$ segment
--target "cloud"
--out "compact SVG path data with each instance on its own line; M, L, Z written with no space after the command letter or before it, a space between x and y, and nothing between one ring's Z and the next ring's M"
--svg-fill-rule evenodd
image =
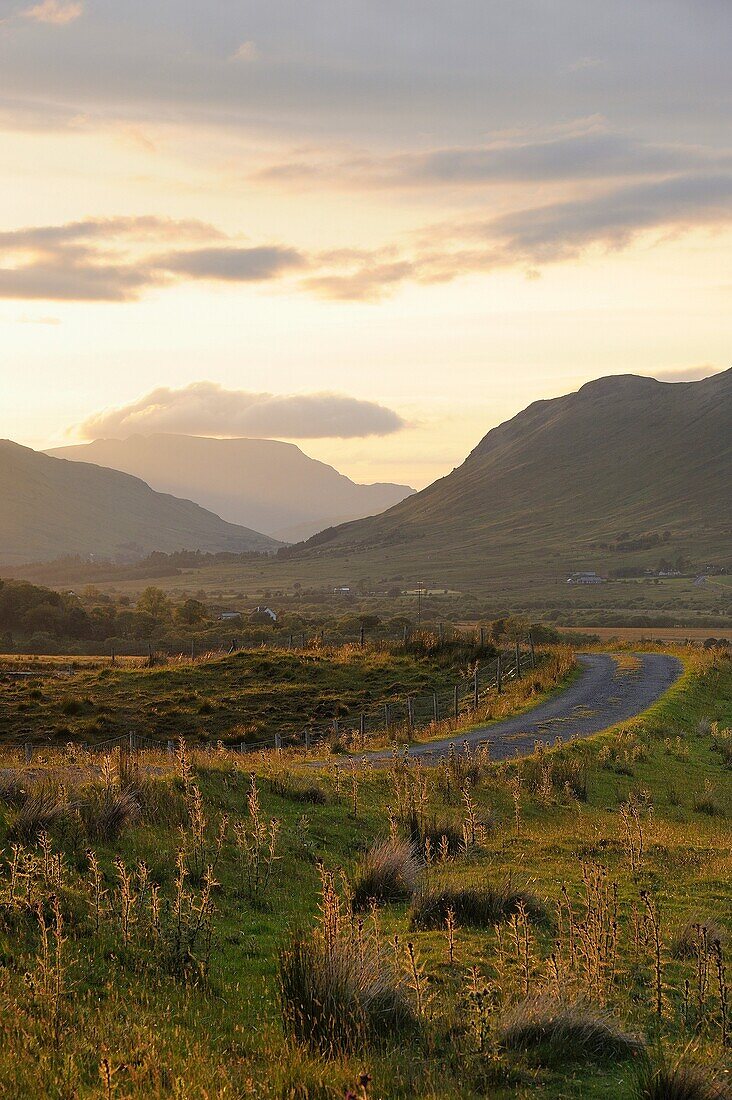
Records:
M168 271L196 279L203 279L244 282L271 279L282 273L304 266L308 262L303 254L292 248L274 247L231 248L206 248L169 254L158 261L161 267Z
M338 394L324 393L297 395L277 395L225 389L217 383L202 381L180 389L158 388L137 401L122 407L103 411L87 419L78 429L78 434L87 439L106 437L124 438L134 434L165 432L231 437L235 436L296 439L336 437L345 439L376 435L382 436L394 433L405 427L406 423L396 412L379 404Z
M596 122L573 133L560 133L539 139L501 140L478 146L456 147L379 158L362 154L349 159L297 159L267 166L256 173L254 179L285 186L296 186L310 182L354 188L452 187L507 183L538 182L653 176L696 169L718 168L732 164L732 155L728 150L642 141L603 127Z
M175 220L153 216L129 218L89 219L58 226L40 226L0 232L0 299L125 302L137 299L145 290L189 279L250 283L275 279L306 264L306 258L294 248L272 246L244 248L214 243L229 240L213 226L194 220ZM181 248L161 253L160 246L172 242L210 242L207 247Z
M232 60L237 61L243 61L247 62L256 60L258 56L256 44L250 40L246 40L241 43L232 55Z
M652 373L652 377L659 381L672 382L689 382L698 381L722 372L721 369L709 364L704 364L696 366L688 367L670 368L666 370L658 371Z
M83 4L79 2L71 2L71 0L43 0L39 3L23 11L21 15L36 22L57 25L65 25L78 19L83 13Z

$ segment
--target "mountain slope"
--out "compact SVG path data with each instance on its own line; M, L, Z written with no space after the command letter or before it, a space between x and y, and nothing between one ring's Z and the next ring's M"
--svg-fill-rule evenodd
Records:
M231 522L244 523L288 541L297 541L333 524L380 513L414 492L407 486L385 484L359 485L338 472L334 468L305 455L297 446L279 441L255 439L220 439L168 434L145 436L137 435L124 440L101 439L89 444L52 449L46 453L56 457L93 462L143 478L156 489L193 499Z
M428 570L431 577L476 580L513 569L535 577L568 569L607 568L630 561L621 545L651 532L671 531L667 554L687 553L699 560L730 560L732 533L732 370L697 382L671 384L631 375L602 378L562 398L537 402L488 433L462 465L446 477L378 517L323 532L292 552L299 558L340 560L348 555L351 570L363 565ZM656 562L662 554L656 546L648 560Z
M138 478L90 464L62 461L3 439L0 444L0 564L50 560L69 554L130 561L156 550L169 552L187 548L216 552L267 551L277 549L277 542L257 532L233 525L192 502L156 492Z

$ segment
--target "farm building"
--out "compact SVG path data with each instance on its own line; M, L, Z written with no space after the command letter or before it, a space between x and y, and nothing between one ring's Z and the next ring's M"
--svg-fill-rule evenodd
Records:
M604 578L593 571L572 572L567 579L567 584L574 585L584 585L599 584L606 583Z

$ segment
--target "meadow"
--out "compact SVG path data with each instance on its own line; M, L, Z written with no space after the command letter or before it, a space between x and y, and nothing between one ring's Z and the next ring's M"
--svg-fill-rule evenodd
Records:
M649 713L617 730L503 765L483 754L451 754L436 768L421 768L395 750L389 765L375 768L362 754L334 753L326 743L306 756L299 748L242 756L223 747L203 753L180 741L174 753L91 753L74 744L39 747L29 766L15 747L0 751L0 1000L0 1097L265 1097L310 1100L343 1097L668 1097L707 1098L729 1096L729 945L732 934L732 663L727 652L683 651L686 674Z

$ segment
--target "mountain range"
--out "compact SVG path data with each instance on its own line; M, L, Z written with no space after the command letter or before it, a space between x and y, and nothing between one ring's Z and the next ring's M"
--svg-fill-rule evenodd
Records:
M243 524L285 541L299 541L327 527L357 518L378 514L415 492L409 486L389 484L357 484L325 463L310 458L295 445L274 440L241 438L221 439L171 434L154 434L149 436L137 435L124 439L100 439L88 444L55 448L45 453L55 457L93 463L137 476L159 491L194 500L231 523Z
M154 491L142 479L87 463L64 461L5 440L0 442L0 565L53 560L70 554L129 562L155 551L172 552L183 549L198 549L209 552L273 552L280 545L276 540L245 527L229 523L194 502Z
M688 554L696 561L732 564L732 369L700 381L670 384L637 375L603 377L566 396L536 402L487 434L458 469L378 516L325 530L287 553L304 568L318 564L330 576L426 576L447 582L490 587L492 579L512 573L516 587L531 585L537 577L589 569L606 570L632 560L650 564L662 555Z

